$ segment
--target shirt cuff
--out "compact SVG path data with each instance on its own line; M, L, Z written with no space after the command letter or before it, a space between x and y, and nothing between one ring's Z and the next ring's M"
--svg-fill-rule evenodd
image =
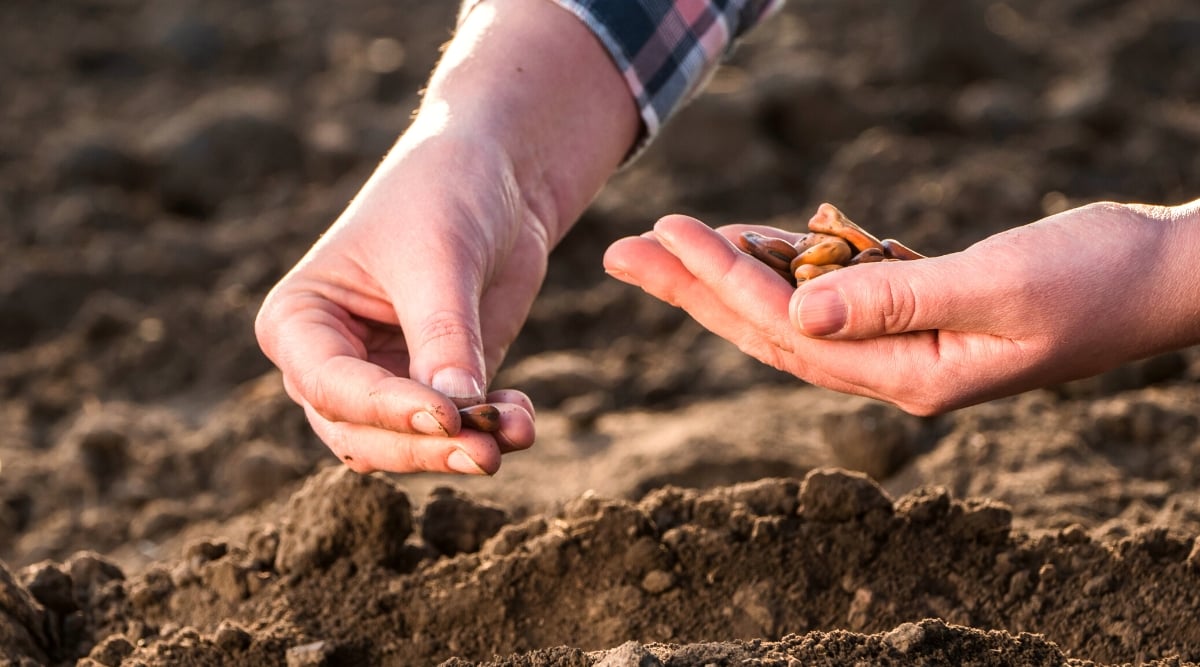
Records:
M596 36L608 52L621 73L639 109L643 131L627 162L649 144L669 118L703 88L722 59L732 51L737 39L783 5L783 0L551 0L579 18ZM459 15L460 23L480 0L465 0Z

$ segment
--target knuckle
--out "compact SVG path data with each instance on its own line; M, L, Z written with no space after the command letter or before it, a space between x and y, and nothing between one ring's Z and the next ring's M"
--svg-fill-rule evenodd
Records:
M1085 204L1079 211L1089 215L1122 214L1133 213L1134 209L1131 206L1113 201L1101 201Z
M310 417L310 426L321 440L332 453L340 459L349 462L355 458L350 450L349 441L343 429L334 424L320 425Z
M281 379L281 383L284 390L288 397L295 403L302 406L306 403L306 398L298 389L295 381L287 374L282 374Z
M345 465L354 472L361 474L368 474L377 470L360 451L356 440L346 427L335 423L326 423L323 428L317 429L317 424L312 423L314 430L332 453Z
M738 270L745 260L750 260L751 258L737 251L731 251L723 255L713 270L712 278L713 284L718 286L728 284L738 285L742 280L743 275ZM753 260L757 271L758 260Z
M916 297L909 283L905 282L900 282L890 285L881 285L877 292L884 295L878 314L882 331L893 332L901 332L908 331L915 319L917 303Z
M317 412L323 416L329 417L330 407L330 398L321 368L317 367L309 370L302 375L296 384L300 393Z
M464 340L474 347L479 347L480 337L475 328L466 323L471 320L460 313L449 311L442 311L433 314L425 319L417 333L417 338L420 343L425 345L442 341L453 341Z
M394 467L394 472L442 472L447 469L443 462L446 455L440 453L442 449L435 447L415 447L406 442L396 444Z
M254 333L259 346L269 358L273 356L275 338L275 310L272 299L269 295L257 312L254 323Z

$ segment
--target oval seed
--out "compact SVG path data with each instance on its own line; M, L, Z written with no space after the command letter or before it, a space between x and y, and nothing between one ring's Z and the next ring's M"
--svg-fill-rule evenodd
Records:
M824 203L819 206L817 213L810 220L808 224L810 230L834 235L845 239L859 252L872 247L883 249L883 245L881 241L860 227L848 218L838 209L831 204Z
M834 235L817 232L810 232L801 236L794 246L799 254L810 248L822 242L833 240L842 238Z
M889 258L893 259L908 260L923 259L925 256L909 248L900 242L894 239L886 239L882 241L884 254Z
M797 266L794 275L797 283L802 283L812 279L843 267L839 265L832 265L834 264L824 265L802 264Z
M798 252L793 245L782 239L770 237L753 232L743 232L740 236L738 245L742 250L776 270L786 273L789 269L790 264Z
M849 244L841 238L819 243L800 254L792 261L791 266L793 272L796 266L804 264L814 265L845 264L851 257L853 252Z
M885 259L885 251L877 248L869 248L859 253L850 259L849 265L855 265L859 264L879 262Z
M492 404L480 404L459 409L459 414L464 427L484 432L492 433L500 430L500 411Z

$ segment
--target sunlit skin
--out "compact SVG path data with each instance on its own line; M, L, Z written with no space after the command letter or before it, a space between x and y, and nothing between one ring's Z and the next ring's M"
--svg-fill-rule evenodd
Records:
M325 235L266 298L255 326L262 349L282 371L284 386L331 450L355 471L496 473L503 454L528 448L535 440L534 407L518 389L487 390L544 279L548 255L634 145L639 129L638 113L624 80L604 48L578 19L547 0L483 0L468 16L445 51L409 129ZM1078 209L992 237L960 253L917 261L853 266L814 279L795 293L783 278L729 243L748 226L713 230L690 218L669 215L645 236L621 240L609 249L604 264L612 274L688 311L699 322L764 362L821 386L890 401L915 414L928 414L1109 369L1121 362L1200 341L1200 289L1192 268L1200 259L1196 205L1170 208L1102 204ZM463 428L457 408L486 401L499 405L501 426L494 434ZM831 327L836 312L846 314L845 326Z
M605 51L579 20L547 0L488 0L477 6L456 33L433 76L415 120L343 214L294 269L269 293L255 325L262 349L282 371L285 389L304 409L315 432L348 466L359 471L495 473L505 453L528 448L535 439L533 404L519 390L484 391L524 321L545 274L548 254L632 146L639 126L636 111L625 84ZM498 433L463 429L456 407L486 401L497 403L501 413Z
M734 248L735 238L745 230L795 240L799 235L767 227L736 225L713 230L689 216L665 216L645 235L620 240L610 247L603 262L610 274L688 312L698 322L761 361L823 387L884 400L914 414L931 415L994 398L1102 372L1127 361L1200 343L1200 283L1194 268L1200 260L1200 201L1174 208L1101 203L1078 208L993 236L961 252L935 258L849 267L818 277L795 290L767 266Z

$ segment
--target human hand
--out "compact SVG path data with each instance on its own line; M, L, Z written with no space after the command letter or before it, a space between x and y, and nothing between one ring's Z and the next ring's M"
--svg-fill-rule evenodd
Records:
M959 253L916 261L866 264L844 268L809 281L795 290L771 269L733 247L733 240L745 230L794 240L799 235L757 226L733 225L714 231L692 218L671 215L657 222L652 233L615 242L604 257L609 273L687 311L703 325L765 363L820 386L888 401L913 414L931 415L994 398L1102 372L1130 360L1200 342L1200 286L1191 269L1200 258L1200 206L1193 204L1172 208L1103 203L1081 207L993 236Z
M340 458L356 471L495 473L503 453L530 447L534 439L533 408L527 396L515 390L484 392L524 320L545 275L548 254L632 145L639 127L636 108L620 72L587 27L576 16L545 0L481 0L464 20L430 80L415 120L342 216L268 296L255 325L261 347L280 368L288 394L303 406L315 431ZM456 407L485 401L499 404L501 428L495 434L463 429Z
M419 125L406 134L344 213L298 265L269 293L255 326L264 351L281 369L288 394L303 407L317 435L354 470L431 471L490 474L500 466L500 454L531 446L534 436L532 404L524 394L514 390L485 393L484 389L523 322L544 275L548 250L546 231L515 190L502 152L479 141L421 131ZM462 429L457 407L486 401L499 403L501 429L494 434Z

